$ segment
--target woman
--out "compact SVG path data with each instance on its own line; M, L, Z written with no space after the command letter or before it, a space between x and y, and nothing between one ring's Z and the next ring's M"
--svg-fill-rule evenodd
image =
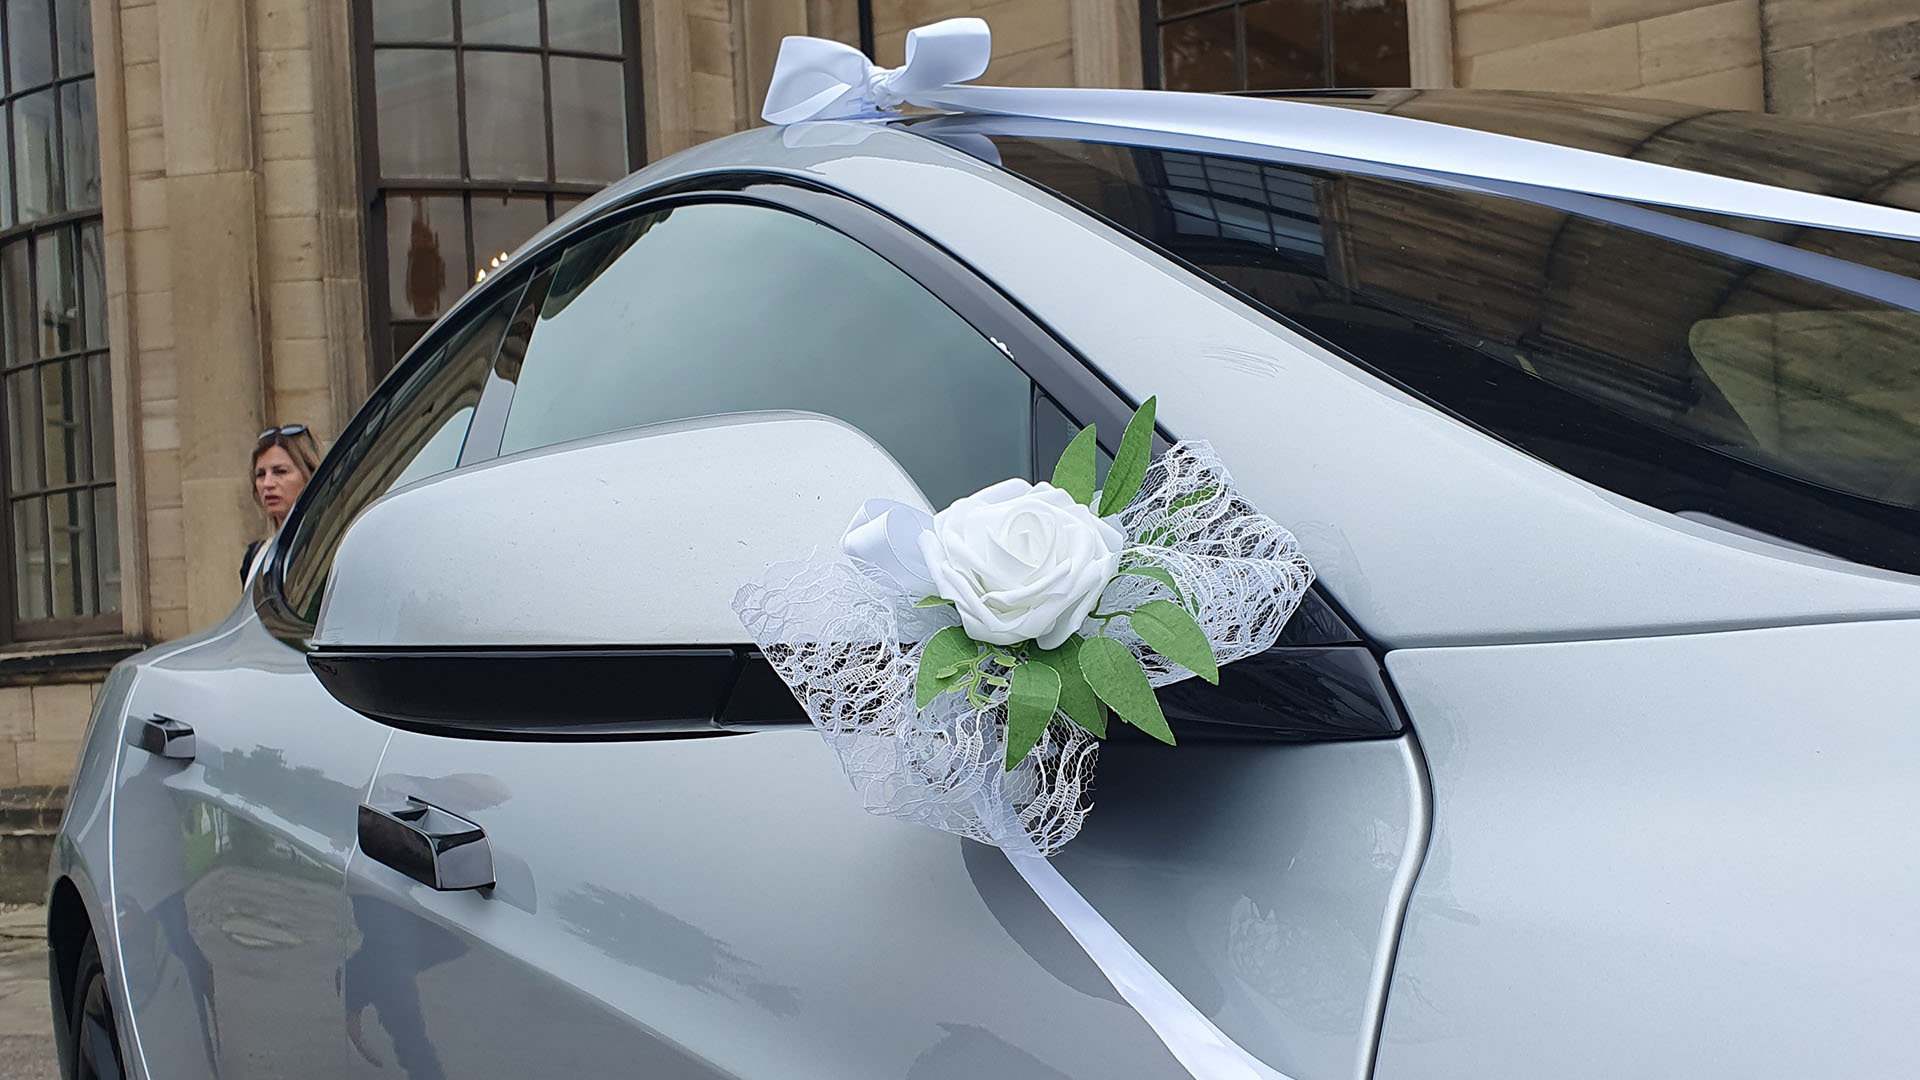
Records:
M259 436L252 457L252 481L255 501L267 514L275 531L283 524L292 506L317 467L319 455L312 434L304 424L290 424L266 429ZM264 541L256 540L248 544L239 569L243 585Z

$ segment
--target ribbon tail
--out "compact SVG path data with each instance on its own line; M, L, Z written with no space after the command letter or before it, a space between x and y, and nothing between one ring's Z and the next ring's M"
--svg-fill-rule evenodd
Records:
M1129 1006L1146 1022L1190 1075L1198 1080L1291 1080L1286 1075L1263 1063L1220 1031L1127 942L1057 870L1039 853L1003 848L1006 857L1042 902L1085 951Z

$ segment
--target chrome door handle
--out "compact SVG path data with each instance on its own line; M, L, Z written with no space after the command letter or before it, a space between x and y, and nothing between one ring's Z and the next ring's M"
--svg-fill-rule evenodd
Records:
M408 797L403 805L385 807L363 804L359 806L357 832L360 849L368 856L435 890L452 891L491 887L495 881L489 843L481 826L416 798Z
M193 728L186 723L161 716L156 716L128 725L127 741L130 745L159 757L183 761L193 759L196 752L196 741Z

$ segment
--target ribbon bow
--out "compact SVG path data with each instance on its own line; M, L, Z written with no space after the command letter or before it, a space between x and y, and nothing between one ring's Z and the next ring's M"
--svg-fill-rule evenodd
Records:
M810 120L839 119L870 114L899 106L928 91L975 79L984 73L990 59L991 41L988 24L977 16L945 20L907 32L904 65L889 69L872 64L860 50L835 40L789 35L782 41L761 115L769 124L784 125Z

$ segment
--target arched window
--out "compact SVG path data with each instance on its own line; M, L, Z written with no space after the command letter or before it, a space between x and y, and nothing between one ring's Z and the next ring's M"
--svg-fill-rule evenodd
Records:
M1147 85L1164 89L1190 91L1284 90L1341 87L1396 87L1410 84L1410 56L1406 0L1144 0Z
M7 531L5 641L119 631L120 585L100 203L100 175L89 7L85 0L0 0L0 115L6 134L0 145L0 381L4 382L5 469L0 471Z
M368 186L370 285L375 375L383 374L466 289L548 221L636 166L642 155L633 4L624 0L357 0L361 117Z

